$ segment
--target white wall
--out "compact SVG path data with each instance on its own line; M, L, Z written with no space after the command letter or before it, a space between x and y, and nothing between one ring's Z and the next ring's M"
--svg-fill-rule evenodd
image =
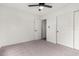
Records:
M47 19L47 40L54 43L56 43L56 40L58 44L61 44L65 46L67 46L73 48L74 46L73 44L74 44L74 40L73 39L75 39L73 38L74 36L73 36L74 34L73 34L74 31L73 30L74 27L73 27L74 24L73 24L74 22L73 22L73 13L74 11L79 10L79 4L70 4L67 6L62 8L55 11L52 11L51 13L45 16L44 16L45 19ZM59 32L58 33L56 32L56 25L57 25L57 29ZM56 24L56 20L57 20L57 24ZM50 28L48 28L48 26L50 26ZM56 17L58 18L56 19ZM57 34L56 33L57 33ZM76 34L75 35L76 35ZM57 37L57 38L56 38ZM76 39L75 40L76 40Z
M34 40L34 20L36 16L34 15L28 14L30 13L20 10L16 9L12 8L14 9L8 7L2 6L0 6L0 46L2 46L14 44L22 42L31 41L29 40Z

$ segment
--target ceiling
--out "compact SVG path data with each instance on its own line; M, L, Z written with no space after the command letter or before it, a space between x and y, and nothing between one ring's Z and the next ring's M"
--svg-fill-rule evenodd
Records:
M66 3L45 3L48 5L52 5L54 7L52 8L47 8L45 7L42 11L38 11L38 7L28 7L29 4L38 4L36 3L1 3L0 5L7 6L7 7L19 9L24 11L28 11L30 13L40 15L44 15L50 13L55 10L62 8L64 8L62 7L69 5Z

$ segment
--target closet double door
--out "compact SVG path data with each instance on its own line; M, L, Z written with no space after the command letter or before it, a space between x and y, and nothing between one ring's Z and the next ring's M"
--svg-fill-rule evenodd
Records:
M55 37L57 37L56 42L57 40L57 44L59 44L73 48L73 13L71 12L66 12L68 13L63 13L58 15L56 18L56 29L57 27L56 32L57 36Z
M57 43L60 44L67 46L72 48L77 49L79 50L79 10L77 11L64 13L58 16L57 17L56 21L57 21L56 25L57 23L57 31L56 29L57 35Z

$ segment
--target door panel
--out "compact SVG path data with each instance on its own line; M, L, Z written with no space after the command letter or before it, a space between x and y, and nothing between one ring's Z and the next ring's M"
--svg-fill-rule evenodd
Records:
M57 27L57 31L58 29L57 36L57 43L70 47L73 47L73 19L72 15L74 15L70 12L66 13L64 13L58 16L57 19L57 24L58 22Z
M79 49L79 11L77 11L77 13L76 11L74 15L75 17L74 21L75 19L75 24L74 22L75 26L75 38L74 42L75 40L74 44L74 48Z
M56 43L56 17L51 17L47 19L47 41L54 42L52 43Z

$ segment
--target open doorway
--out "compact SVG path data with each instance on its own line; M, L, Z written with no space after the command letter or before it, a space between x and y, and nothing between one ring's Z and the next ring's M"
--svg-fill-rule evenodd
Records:
M46 40L46 19L42 20L42 25L41 28L42 26L41 31L41 36L42 40Z

